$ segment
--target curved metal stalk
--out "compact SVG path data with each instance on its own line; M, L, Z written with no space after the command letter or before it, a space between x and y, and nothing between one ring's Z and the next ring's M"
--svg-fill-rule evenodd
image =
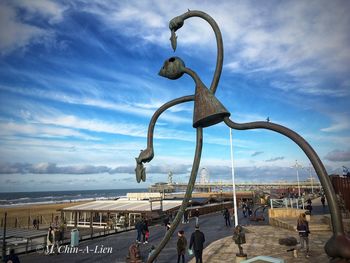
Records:
M326 243L325 248L326 251L329 256L334 257L350 258L350 239L344 233L341 214L339 207L338 207L334 189L325 169L317 154L305 139L295 132L283 126L269 122L260 121L247 123L236 123L225 117L224 121L228 126L234 129L239 130L259 129L259 128L271 130L279 133L291 139L302 149L309 159L313 166L319 178L326 195L331 215L332 228L333 232L333 237Z
M192 195L192 193L196 179L199 167L202 149L203 139L203 133L202 128L196 128L196 146L195 155L192 168L191 174L185 195L181 206L170 228L156 249L146 263L152 263L156 258L168 242L176 229L182 217Z
M153 152L153 138L154 128L157 120L160 115L166 110L171 107L181 103L192 101L194 101L194 95L190 95L188 96L184 96L170 101L161 106L153 115L149 125L148 131L147 148L151 148Z
M189 11L179 16L181 19L185 20L191 17L198 17L203 19L209 23L213 30L215 34L217 46L217 55L216 66L212 82L210 86L210 91L214 94L215 94L221 74L222 70L224 53L223 45L222 36L221 32L215 20L210 16L206 13L201 11L195 10L189 10Z

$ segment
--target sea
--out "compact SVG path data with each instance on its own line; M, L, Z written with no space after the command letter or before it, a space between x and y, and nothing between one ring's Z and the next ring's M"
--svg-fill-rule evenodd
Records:
M148 192L148 189L109 189L107 190L84 190L62 191L51 191L29 192L4 192L0 193L0 207L19 206L41 204L47 204L62 203L82 201L97 200L115 200L120 198L126 196L127 193L138 192Z

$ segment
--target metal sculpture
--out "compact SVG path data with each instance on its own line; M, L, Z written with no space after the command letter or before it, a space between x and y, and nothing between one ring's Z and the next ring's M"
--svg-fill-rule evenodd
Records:
M137 182L146 181L146 172L143 163L151 161L154 157L153 142L154 127L158 118L164 111L173 106L185 102L194 101L194 106L193 127L196 128L196 149L191 174L182 204L170 228L152 255L148 260L148 263L152 263L170 239L181 219L191 197L199 167L202 149L203 137L203 128L214 125L223 121L229 127L236 130L265 129L274 131L283 135L291 139L302 149L309 159L315 170L325 191L331 215L333 234L329 241L325 244L325 251L332 258L337 259L350 259L350 237L344 233L340 211L336 201L334 190L323 164L314 150L302 137L295 132L283 126L267 121L260 121L248 123L235 123L229 118L230 114L220 101L215 96L215 92L218 84L222 69L223 61L223 44L220 30L214 19L204 12L191 10L172 19L169 24L169 28L171 31L171 44L175 52L177 44L177 37L175 32L183 26L185 20L191 17L199 17L207 21L211 26L215 34L217 45L217 54L216 67L210 89L206 87L196 73L191 69L186 67L184 62L178 57L172 57L165 61L158 75L174 80L183 76L183 74L187 74L194 80L196 87L194 95L184 96L173 100L166 103L157 110L152 117L148 129L147 148L140 153L139 157L136 158L136 178Z
M239 251L236 255L238 257L247 257L247 254L244 253L243 250L242 244L245 244L246 243L245 232L242 226L241 225L237 225L234 230L233 235L233 239L235 243L236 244L237 244Z

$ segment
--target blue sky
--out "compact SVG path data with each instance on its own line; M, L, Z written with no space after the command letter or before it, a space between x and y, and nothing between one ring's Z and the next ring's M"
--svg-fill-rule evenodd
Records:
M231 113L232 121L244 122L269 119L294 130L304 137L318 153L329 173L341 173L341 166L350 166L350 111L349 107L350 87L350 16L350 3L345 1L221 1L217 3L212 1L120 1L14 1L0 1L0 191L20 191L121 188L147 187L151 183L167 180L168 171L174 172L174 181L183 182L188 180L195 148L195 131L192 127L193 103L181 104L166 111L159 119L155 129L155 157L147 167L147 183L137 184L134 176L135 160L141 149L145 149L148 124L154 112L167 101L194 93L194 83L187 75L173 82L157 75L165 59L174 55L170 43L169 20L189 9L205 11L216 20L222 32L224 45L224 66L216 96ZM309 162L303 152L293 143L280 135L267 131L233 131L236 178L241 182L296 180L296 170L291 168L296 160L306 168L299 171L301 179L307 179ZM210 85L216 61L216 44L214 35L209 25L199 18L190 18L177 33L178 43L175 55L181 57L188 67L196 71L206 85ZM204 142L201 166L207 169L211 181L230 180L229 130L223 123L204 129Z

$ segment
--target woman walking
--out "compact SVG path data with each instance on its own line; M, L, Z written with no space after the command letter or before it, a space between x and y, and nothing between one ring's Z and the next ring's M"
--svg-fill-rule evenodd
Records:
M52 227L50 226L47 233L47 239L46 254L48 254L48 255L53 253L55 241L55 233Z
M147 244L148 242L149 236L149 232L148 223L147 219L144 219L143 224L143 228L142 232L143 238L143 244Z
M308 237L310 232L309 229L308 220L307 222L305 213L301 213L299 217L297 223L297 231L299 232L300 242L301 246L300 249L304 249L304 245L306 250L305 253L305 255L308 259L309 257L309 237ZM295 253L294 256L297 257L297 253L295 249Z

